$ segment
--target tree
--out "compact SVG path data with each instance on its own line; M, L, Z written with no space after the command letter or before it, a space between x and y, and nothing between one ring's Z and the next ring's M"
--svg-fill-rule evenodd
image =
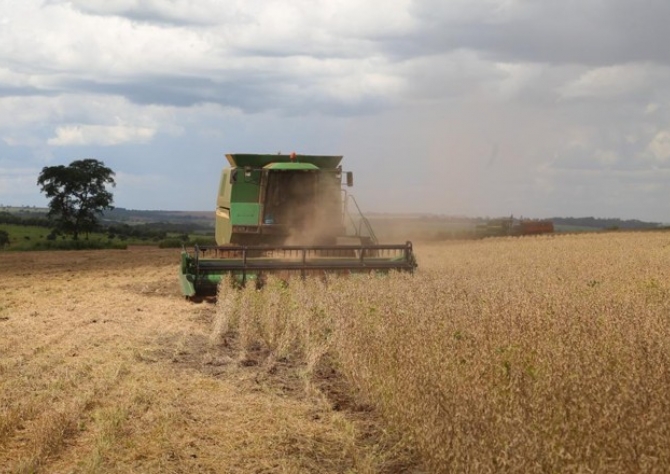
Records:
M103 162L93 159L74 160L69 166L62 165L43 168L36 183L41 186L41 191L50 199L48 217L54 221L56 230L73 236L73 240L77 240L80 233L85 232L88 238L88 233L94 230L98 225L98 219L104 210L112 209L113 195L106 188L107 183L115 187L114 172L109 168L105 167Z
M10 243L10 238L8 232L4 230L0 230L0 249L4 248L4 247Z

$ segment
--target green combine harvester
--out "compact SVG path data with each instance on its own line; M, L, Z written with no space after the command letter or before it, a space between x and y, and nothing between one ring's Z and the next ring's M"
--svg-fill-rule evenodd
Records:
M275 274L285 279L295 276L379 272L383 273L392 270L413 272L417 265L411 242L398 245L380 245L368 220L362 213L354 198L342 185L353 186L352 172L343 173L340 163L342 156L292 155L248 154L227 154L230 167L223 169L218 193L216 213L216 246L197 246L190 252L185 249L182 253L180 279L183 294L189 299L216 295L218 284L229 276L241 286L252 280L260 287L266 275Z

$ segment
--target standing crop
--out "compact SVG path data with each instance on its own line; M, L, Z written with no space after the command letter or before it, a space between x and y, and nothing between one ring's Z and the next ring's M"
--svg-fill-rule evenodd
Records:
M320 363L328 363L346 379L353 395L377 408L390 427L418 452L429 472L658 472L670 463L670 323L669 237L661 233L507 239L427 247L418 256L425 263L414 277L400 274L291 282L288 288L274 280L264 291L221 289L218 318L227 319L227 334L240 333L246 347L264 347L274 354L303 361L308 372Z

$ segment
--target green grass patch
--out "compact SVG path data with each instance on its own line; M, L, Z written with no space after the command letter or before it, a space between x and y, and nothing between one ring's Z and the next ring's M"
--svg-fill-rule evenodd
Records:
M54 250L99 249L125 249L129 245L138 245L157 246L161 248L181 248L182 246L191 247L195 245L215 245L214 235L208 235L198 232L187 234L169 233L165 239L151 238L147 236L137 237L132 237L105 232L89 233L88 238L84 235L80 235L80 240L74 241L68 236L58 236L54 239L49 237L51 229L45 227L9 224L0 224L0 229L8 232L10 243L3 249L11 251Z
M9 234L10 240L9 249L17 245L27 242L31 242L45 240L51 231L49 228L34 226L28 226L8 224L0 224L0 229L5 231Z
M110 239L105 233L93 233L88 236L75 241L68 237L59 236L54 239L48 239L52 229L36 226L28 226L8 224L2 224L0 230L6 231L9 235L10 244L4 247L4 250L17 251L52 250L104 249L125 249L130 242L113 239Z

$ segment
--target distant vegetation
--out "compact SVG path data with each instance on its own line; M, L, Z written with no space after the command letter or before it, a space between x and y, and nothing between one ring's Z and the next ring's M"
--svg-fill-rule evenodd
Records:
M112 220L109 213L105 213L97 231L89 234L88 238L75 241L54 228L53 223L46 215L46 209L24 208L12 208L10 212L0 209L0 230L8 235L8 241L4 245L0 242L0 248L11 250L34 250L124 248L128 245L153 245L165 248L178 248L183 245L190 246L195 244L210 245L214 243L213 230L213 221L208 227L203 215L183 213L170 213L163 211L122 211L110 214L124 217L125 223ZM166 217L166 221L161 221L160 217Z
M373 214L368 217L378 237L385 241L412 240L434 240L469 239L478 237L477 227L503 219L509 219L509 215L502 218L474 218L458 216L418 215L410 215L400 216L389 214ZM591 217L553 217L545 220L553 222L556 233L571 232L593 232L617 230L637 230L664 229L660 223L635 220L607 219Z
M138 224L175 224L184 225L195 230L212 230L214 226L214 213L211 211L171 211L149 210L136 210L121 208L113 208L115 209L105 211L103 215L103 221L121 223L125 223L133 225Z
M5 211L0 211L0 225L4 224L15 225L34 226L39 227L50 228L52 225L51 221L47 218L45 214L31 213L12 213Z
M105 212L101 215L99 232L91 235L90 240L101 240L128 245L155 245L165 248L210 244L214 243L214 214L210 211L179 211L135 210L116 208ZM370 214L369 219L379 239L384 242L462 239L476 238L476 227L494 220L494 218L473 218L457 216L378 214ZM47 217L47 208L12 208L0 206L0 229L9 233L10 238L9 249L31 249L36 241L47 239L55 240L63 237L51 231L52 223ZM662 224L637 220L588 217L555 217L547 219L553 221L556 232L593 232L619 230L634 230L667 229ZM27 227L19 232L19 227Z
M601 229L657 229L663 225L655 222L646 222L634 219L632 220L623 220L615 218L607 218L585 217L578 218L568 217L554 217L550 219L555 225L574 226Z

